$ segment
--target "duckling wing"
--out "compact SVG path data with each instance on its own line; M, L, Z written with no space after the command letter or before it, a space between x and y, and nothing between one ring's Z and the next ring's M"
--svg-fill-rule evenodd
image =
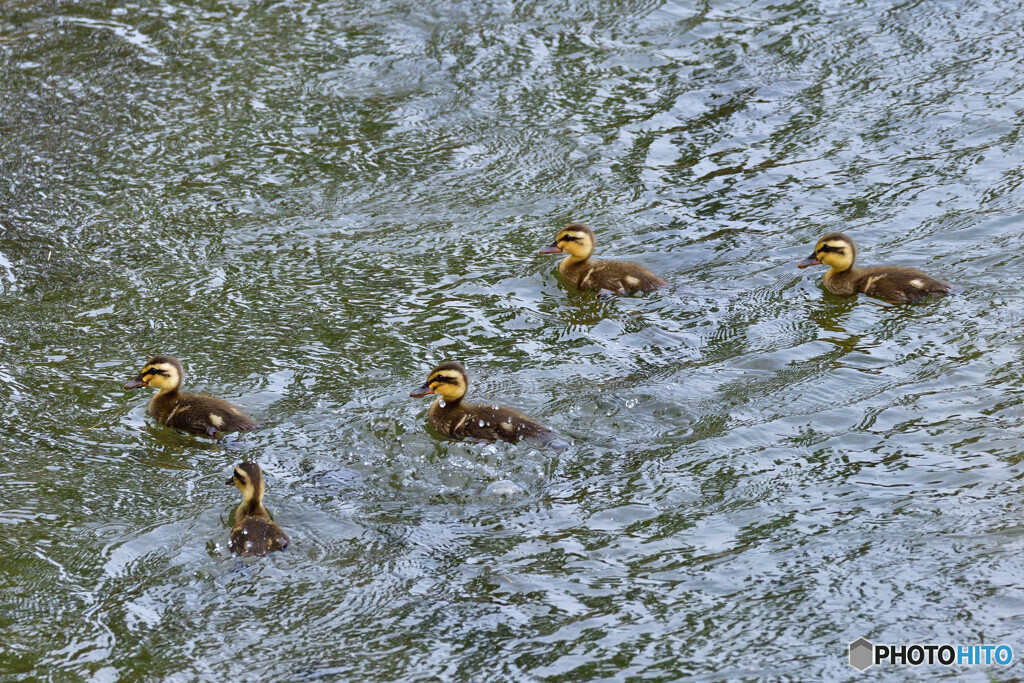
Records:
M201 411L196 410L196 405L186 396L180 399L157 416L159 421L166 426L188 432L195 435L207 435L207 423L201 418Z
M226 432L242 432L255 430L260 427L259 423L236 407L225 401L214 411L210 414L215 414L222 418L224 422L223 426L219 428L219 431Z
M858 280L858 291L876 298L895 303L910 303L931 296L948 294L952 289L950 285L913 268L881 266L867 269Z
M287 549L289 542L289 538L279 526L273 522L259 517L250 517L234 527L231 533L229 541L229 548L232 553L245 557L260 556L276 551Z

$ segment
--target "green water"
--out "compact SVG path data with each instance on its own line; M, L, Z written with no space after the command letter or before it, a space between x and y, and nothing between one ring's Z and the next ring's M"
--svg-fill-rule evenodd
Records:
M1024 656L1023 306L1019 287L1024 140L1024 9L1016 2L445 2L37 2L0 0L0 675L0 680L636 681L863 678L846 664L846 644L861 636L883 643L1008 643ZM426 425L427 401L408 397L436 362L460 359L472 374L471 398L514 406L563 433L568 450L444 441ZM820 272L794 268L824 231L851 233L865 263L911 264L963 287L961 296L893 308L824 293ZM233 400L265 426L225 447L160 427L144 414L147 395L120 389L157 352L181 357L188 387ZM681 288L612 302L565 290L553 259L535 254L573 219L594 226L600 255L633 259ZM245 562L227 554L228 518L239 496L223 482L241 458L257 459L267 475L266 503L293 541L288 552ZM1024 676L1020 662L1004 667L875 667L871 679L947 676L981 681Z

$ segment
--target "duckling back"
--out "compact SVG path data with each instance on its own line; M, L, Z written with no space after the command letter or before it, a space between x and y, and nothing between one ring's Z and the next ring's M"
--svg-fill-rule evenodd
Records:
M169 427L182 430L195 435L210 436L219 433L252 431L260 426L257 422L227 401L202 394L165 394L161 393L154 396L149 405L149 413L163 424Z
M287 549L289 542L289 538L279 526L268 519L260 517L248 517L233 527L228 544L229 550L234 554L245 557L260 556L276 551Z
M653 291L668 286L668 283L649 270L637 264L616 260L596 261L589 259L585 261L573 262L567 260L560 264L560 270L568 282L580 290L592 289L607 290L615 294L630 295L638 292Z
M952 290L952 286L915 268L891 266L877 266L861 269L856 272L857 279L856 290L872 297L895 303L911 303L928 297L949 294Z
M430 409L431 424L447 436L457 438L467 437L489 441L501 440L512 443L516 443L523 439L536 439L546 444L556 437L556 433L519 412L505 407L478 405L464 405L460 402L442 405L437 401Z

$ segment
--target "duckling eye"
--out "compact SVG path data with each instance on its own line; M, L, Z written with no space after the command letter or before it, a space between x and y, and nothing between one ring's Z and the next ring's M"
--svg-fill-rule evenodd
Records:
M564 235L559 237L556 243L565 242L577 242L581 241L579 237L568 235Z
M827 245L822 245L820 249L819 248L819 253L825 252L826 253L844 253L844 247L839 246L839 247Z
M439 375L431 379L430 384L439 383L443 383L454 384L457 382L454 378L447 376Z

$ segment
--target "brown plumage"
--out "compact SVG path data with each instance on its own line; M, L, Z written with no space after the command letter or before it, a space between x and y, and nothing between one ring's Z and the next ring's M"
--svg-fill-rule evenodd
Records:
M133 389L149 385L160 390L150 401L147 412L166 426L185 431L195 435L212 436L219 432L251 431L260 425L228 401L201 394L187 394L179 391L183 375L182 366L173 356L161 355L155 357L146 364L138 376L124 385L124 389Z
M438 397L429 409L429 418L434 427L447 436L456 438L468 437L490 441L500 440L515 443L523 439L536 439L547 444L555 440L556 436L554 432L517 411L504 407L484 405L471 405L464 402L463 398L468 388L468 376L463 366L458 362L450 361L439 365L431 371L425 384L410 393L413 398L437 393Z
M915 268L892 266L878 266L863 268L855 268L856 248L851 238L842 233L828 233L818 241L811 256L797 263L799 268L825 264L831 267L824 277L824 284L827 290L836 295L852 295L860 293L892 303L909 303L931 296L948 294L952 289L951 285L930 276Z
M235 523L231 532L228 546L232 553L243 557L261 556L270 552L287 549L290 540L281 528L271 520L270 516L262 504L262 500L264 489L261 468L254 462L243 462L236 466L232 477L226 481L228 485L234 485L242 492L243 501L235 511Z
M628 295L638 292L656 290L667 286L666 282L646 268L629 262L612 260L601 261L590 258L596 243L594 233L586 224L572 223L559 231L553 244L541 249L539 253L544 254L565 253L569 255L559 263L559 270L567 281L576 288L586 290L598 289L605 293Z

